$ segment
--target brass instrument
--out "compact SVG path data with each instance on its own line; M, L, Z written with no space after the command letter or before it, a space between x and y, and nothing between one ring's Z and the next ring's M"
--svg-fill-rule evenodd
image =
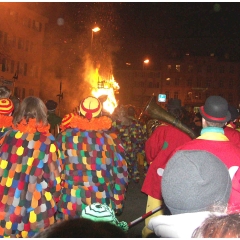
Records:
M182 131L186 133L193 139L197 137L193 130L189 128L185 125L178 119L176 118L158 105L156 102L156 96L153 95L147 105L141 113L139 117L139 121L144 113L145 114L150 117L154 119L162 120L178 128Z

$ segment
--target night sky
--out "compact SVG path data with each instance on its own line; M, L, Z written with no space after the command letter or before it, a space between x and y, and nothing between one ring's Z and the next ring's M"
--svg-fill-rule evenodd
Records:
M138 64L146 57L151 57L156 60L165 56L169 56L174 52L178 54L187 53L201 55L208 55L213 52L220 57L227 53L236 58L239 54L240 50L239 46L240 28L240 4L237 2L226 3L222 2L218 3L200 2L195 3L177 2L97 2L73 2L69 3L63 2L61 3L32 3L40 11L50 19L49 24L55 27L55 32L62 29L66 38L74 38L74 33L85 35L89 34L89 31L95 23L102 29L101 34L101 38L105 41L104 45L110 45L115 46L114 52L118 63L123 66L126 62L130 62ZM58 18L63 18L65 22L64 27L56 26L56 22ZM68 37L64 28L70 24L73 31Z

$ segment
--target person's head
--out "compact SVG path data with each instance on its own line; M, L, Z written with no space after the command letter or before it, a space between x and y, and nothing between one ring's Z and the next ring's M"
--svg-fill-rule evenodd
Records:
M100 101L96 98L92 96L88 96L90 97L87 97L80 102L80 114L89 120L93 119L92 118L100 116L102 109L102 105Z
M36 122L39 123L43 123L43 125L47 125L48 124L47 115L47 110L46 106L42 100L40 98L32 96L29 96L22 101L13 116L13 121L14 125L16 125L22 121L24 118L28 123L29 119L36 119Z
M204 106L202 106L199 108L200 114L201 114L203 119L202 122L203 127L209 127L207 126L216 127L223 127L227 121L228 122L231 118L231 115L228 109L228 105L227 100L220 96L211 96L206 99Z
M115 216L114 210L105 204L95 203L92 204L87 206L82 212L81 217L87 219L97 222L108 222L120 228L124 231L126 232L128 229L128 225L127 223L123 221L119 222L117 218Z
M12 101L8 98L3 98L1 99L0 100L0 114L3 115L9 116L13 114L12 113L14 109L14 105Z
M240 214L238 213L231 213L233 214L217 215L212 215L206 219L205 220L192 234L192 238L240 238Z
M228 121L235 122L236 122L239 116L239 114L238 110L235 106L231 105L228 105L228 109L231 115L231 119Z
M76 114L72 113L68 113L70 114L66 114L62 119L60 126L61 131L62 131L70 127L70 125L71 121Z
M180 119L182 115L181 99L180 101L180 99L176 99L170 98L168 102L168 104L166 104L167 112L168 112L174 116L175 118Z
M91 220L83 218L74 218L76 219L65 220L59 223L55 223L55 224L34 236L34 238L126 238L127 236L125 232L120 228L108 222L95 222Z
M136 111L134 107L133 106L129 106L127 109L127 112L128 116L132 117L136 117Z
M48 100L45 105L46 105L48 111L50 112L54 112L56 109L58 104L56 104L58 103L53 100Z
M196 126L202 126L202 117L200 113L201 112L197 112L194 117L193 121Z
M11 90L5 86L0 86L0 98L9 98L11 94Z
M203 150L179 150L170 158L163 173L162 180L162 195L166 205L172 214L188 213L204 211L217 210L221 211L225 210L229 199L232 185L230 176L227 168L221 160L211 153Z

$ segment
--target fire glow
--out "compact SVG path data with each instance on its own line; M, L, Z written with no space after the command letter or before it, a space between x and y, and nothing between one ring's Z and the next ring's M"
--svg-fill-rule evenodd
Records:
M114 110L117 106L117 102L115 96L115 91L119 90L120 87L119 86L117 82L115 81L113 76L108 80L104 80L99 76L98 75L97 87L93 88L92 93L93 96L99 98L102 96L106 96L106 100L103 103L103 109L111 114L112 114Z

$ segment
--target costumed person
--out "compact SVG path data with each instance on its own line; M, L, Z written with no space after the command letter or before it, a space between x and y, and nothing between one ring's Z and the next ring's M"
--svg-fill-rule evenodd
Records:
M17 110L14 114L12 128L7 130L0 148L0 207L0 236L14 238L18 237L25 238L34 236L38 232L51 225L55 222L54 216L57 210L56 203L59 199L60 192L61 188L60 183L60 174L61 170L58 158L58 150L54 136L49 133L49 125L47 119L47 109L43 101L36 97L31 96L24 99Z
M67 128L71 128L70 125L70 123L74 116L78 114L76 113L69 113L65 115L62 119L59 127L60 131L63 131L67 129Z
M14 106L14 109L12 113L13 115L14 111L16 111L20 103L20 99L13 95L12 96L12 92L8 87L4 86L0 86L0 98L8 98L12 101Z
M220 96L209 96L206 100L204 106L201 106L199 110L202 116L202 124L203 128L200 136L193 140L188 142L174 150L173 155L177 153L177 151L184 150L204 150L214 154L217 157L226 165L229 170L231 176L232 182L232 189L228 205L228 212L233 212L240 211L240 148L233 142L228 139L224 133L224 129L223 128L227 122L231 119L231 115L228 109L228 105L227 100Z
M0 145L3 140L1 138L5 133L8 129L8 127L11 127L12 123L12 118L13 120L12 113L14 109L14 106L12 101L8 98L3 98L1 99L0 100Z
M58 103L52 100L48 100L46 103L46 105L48 112L48 121L50 125L50 132L56 137L57 133L58 135L59 130L59 128L58 130L60 124L62 120L62 118L56 114L56 111L55 113L58 104L56 104Z
M236 123L239 116L239 113L237 108L231 105L228 105L228 109L231 115L231 118L224 127L224 133L228 139L236 144L240 147L240 132L236 130Z
M134 133L138 132L141 134L135 134L135 138L140 136L137 135L139 135L143 137L142 141L139 141L140 145L141 146L138 146L139 151L137 154L137 158L138 164L143 166L144 168L144 174L145 176L148 169L148 166L146 161L145 158L145 153L144 149L145 143L147 139L147 129L146 124L137 119L136 110L136 108L135 107L130 105L129 107L128 105L127 112L128 116L133 122L134 125L135 123L135 129Z
M59 147L61 160L63 164L62 179L62 192L58 205L58 219L67 219L80 217L83 209L95 202L105 204L112 208L116 214L121 213L123 208L127 183L127 164L125 160L123 147L115 141L118 137L116 133L113 139L113 133L108 131L112 125L112 120L106 116L101 116L102 106L98 99L90 96L84 99L80 102L80 110L81 116L76 115L71 119L68 127L57 136L57 142Z
M200 136L202 128L202 117L200 113L201 112L197 112L194 116L192 124L190 124L190 128L196 133L196 136Z
M144 148L146 139L146 131L142 127L140 122L136 120L129 118L126 109L122 104L115 109L114 114L112 127L112 131L117 133L122 141L126 156L126 160L128 165L128 182L132 181L138 184L140 177L138 166L138 154L145 156Z
M207 151L201 150L181 150L176 153L168 162L164 171L161 184L162 186L162 195L165 203L172 215L167 215L157 216L150 219L148 226L158 237L167 238L182 238L189 239L196 228L200 226L202 222L212 214L219 215L226 214L229 199L232 186L229 171L223 162L213 154Z
M168 123L162 122L162 124L156 127L152 134L148 139L145 144L145 149L147 161L149 165L148 171L147 173L141 189L142 192L148 195L146 207L146 213L162 205L163 205L162 197L161 192L161 177L170 155L175 149L177 147L183 144L192 140L189 135L178 128ZM181 101L178 99L174 99L170 98L166 107L169 114L177 119L181 119L182 108L181 107ZM150 219L155 216L164 214L164 210L160 210L145 219L145 225L142 231L142 237L146 237L153 233L147 226Z

